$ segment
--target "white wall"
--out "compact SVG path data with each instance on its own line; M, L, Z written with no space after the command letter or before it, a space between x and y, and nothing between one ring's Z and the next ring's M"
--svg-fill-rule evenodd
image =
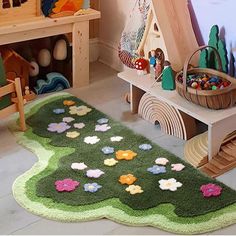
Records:
M122 66L118 57L118 47L120 38L126 22L134 6L135 0L101 0L101 7L102 17L100 23L100 60L106 64L108 64L117 70L121 70Z
M101 0L101 7L102 15L100 31L101 46L100 55L100 60L119 70L122 68L120 64L117 54L117 50L121 34L127 20L134 6L136 0ZM189 0L192 4L195 16L199 26L202 36L202 37L206 44L208 41L208 37L211 26L217 23L221 29L223 38L224 36L229 50L231 43L233 47L236 47L236 31L235 22L236 16L235 12L236 6L236 0ZM177 1L179 0L172 0Z

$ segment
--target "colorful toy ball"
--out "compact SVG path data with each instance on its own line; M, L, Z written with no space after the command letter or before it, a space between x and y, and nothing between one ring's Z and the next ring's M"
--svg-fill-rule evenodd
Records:
M135 63L135 67L137 71L138 76L139 75L143 75L147 74L148 61L143 58L140 58L136 60Z

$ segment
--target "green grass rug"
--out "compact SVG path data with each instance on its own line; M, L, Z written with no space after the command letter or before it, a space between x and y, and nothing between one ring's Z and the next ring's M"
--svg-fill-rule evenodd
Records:
M206 233L236 223L236 192L225 185L204 175L177 157L142 136L135 133L94 108L86 104L82 101L66 93L58 93L27 105L26 112L28 129L25 133L17 132L16 116L10 121L9 127L17 137L19 143L33 152L37 155L38 161L32 168L17 179L13 186L13 193L16 200L22 207L35 214L49 219L67 222L76 222L107 218L123 224L135 226L152 226L175 233L188 234Z

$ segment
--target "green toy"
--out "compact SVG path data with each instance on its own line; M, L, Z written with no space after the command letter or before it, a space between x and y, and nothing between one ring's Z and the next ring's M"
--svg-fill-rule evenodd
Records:
M235 59L233 54L231 51L230 55L229 68L229 75L232 77L236 76L235 75Z
M164 67L162 79L162 89L165 90L174 90L175 88L175 84L174 75L171 65L168 61L165 61L164 63Z
M217 25L213 25L215 26L212 26L209 37L209 40L208 45L213 47L218 50L219 33L219 27ZM216 69L217 67L217 61L215 55L213 51L214 50L210 48L208 51L208 64L209 68L211 68Z
M0 87L5 86L7 83L6 77L5 75L5 71L2 58L0 55ZM10 95L7 95L3 97L0 97L0 110L10 105L11 103L11 99Z
M208 51L209 50L205 49L203 50L202 50L200 55L199 62L199 67L202 68L208 68Z
M218 43L218 52L219 52L222 64L222 68L223 72L228 73L228 63L227 52L225 42L223 40L219 40Z

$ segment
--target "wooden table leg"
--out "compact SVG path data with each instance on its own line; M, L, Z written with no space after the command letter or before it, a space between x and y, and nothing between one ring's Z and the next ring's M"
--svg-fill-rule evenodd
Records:
M80 22L74 23L73 27L72 38L73 55L72 59L73 67L72 65L73 71L73 80L72 78L74 88L85 86L89 84L89 21L82 21L84 22Z

